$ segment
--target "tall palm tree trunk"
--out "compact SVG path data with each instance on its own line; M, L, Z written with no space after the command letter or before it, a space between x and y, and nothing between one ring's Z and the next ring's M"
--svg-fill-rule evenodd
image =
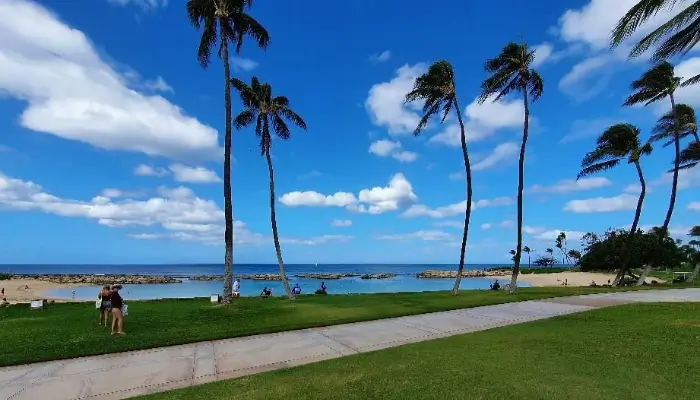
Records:
M453 296L458 294L465 262L465 257L472 204L472 178L470 160L468 155L465 131L459 104L455 95L455 107L461 131L461 145L465 169L466 181L466 207L463 234L460 252L460 262L452 292Z
M522 141L519 158L518 183L517 202L517 238L516 253L514 259L514 265L511 279L508 291L513 294L516 289L522 251L522 236L523 214L523 197L524 175L524 170L525 154L529 131L529 109L527 88L523 87L524 111L524 127Z
M268 148L265 152L269 171L270 210L271 224L275 249L279 268L279 272L285 292L290 300L294 300L295 298L290 288L285 272L278 232L276 220L275 203L275 195L274 174L272 161Z
M230 81L230 70L228 52L227 40L222 37L222 57L224 66L225 88L225 128L224 151L224 170L223 174L225 226L225 257L224 264L225 270L223 288L223 302L228 303L231 301L233 280L232 275L233 253L233 213L231 179L231 162L232 120Z
M632 225L630 231L630 235L623 253L623 262L614 280L613 285L617 286L624 277L627 271L633 248L633 245L635 238L646 192L646 185L642 170L639 161L635 161L635 165L640 182L641 190L638 200Z
M675 152L673 173L671 193L669 206L659 237L659 243L662 243L668 230L674 209L675 205L677 189L680 160L680 149L679 126L677 112L675 105L675 100L672 92L669 97L672 107L672 113L674 120L674 148ZM651 269L651 265L647 265L644 269L637 282L637 285L643 285Z

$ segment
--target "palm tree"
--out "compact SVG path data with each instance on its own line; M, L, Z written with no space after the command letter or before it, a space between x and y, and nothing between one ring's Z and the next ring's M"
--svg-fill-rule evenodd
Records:
M535 57L535 51L529 49L526 43L518 44L512 42L505 45L497 57L486 61L485 70L491 75L481 84L481 94L478 101L482 105L488 98L495 102L512 92L522 94L524 107L524 126L519 158L517 206L517 242L515 260L512 277L509 287L509 293L513 293L516 289L517 279L519 271L522 248L523 202L524 171L525 153L529 132L529 101L535 102L540 98L543 92L543 81L539 74L530 67Z
M653 61L665 60L679 54L685 54L695 46L700 39L700 1L694 1L689 6L668 21L641 39L633 48L630 53L630 58L635 58L646 52L649 48L663 40L661 44L656 48L652 57ZM611 44L614 48L631 36L639 27L659 12L672 8L681 2L677 0L641 0L630 9L618 22L611 35Z
M461 146L466 178L466 207L463 234L460 252L460 260L457 274L453 288L452 293L457 296L464 267L466 247L472 206L472 178L470 161L468 154L465 130L460 108L456 94L455 75L452 65L446 60L436 62L430 66L427 72L416 79L413 88L405 97L405 103L423 101L423 115L418 125L414 131L414 135L419 135L425 128L430 118L441 113L441 124L446 119L450 111L454 108L460 127Z
M574 265L578 265L582 256L580 251L574 249L570 249L567 254L568 258L574 260Z
M700 260L696 260L695 266L693 271L687 280L687 282L693 283L697 277L700 271ZM696 225L689 230L688 235L692 237L700 237L700 225ZM700 243L698 240L692 240L688 243L694 246L698 246Z
M551 266L552 268L555 263L556 262L553 256L554 251L552 248L548 248L544 251L548 254L548 256L551 261Z
M700 162L700 142L696 141L690 143L687 148L680 152L679 169L686 169L694 167Z
M271 128L279 139L285 140L290 138L290 130L284 119L303 129L307 129L305 121L295 112L290 107L290 102L286 96L273 96L271 86L266 83L261 83L257 77L252 77L250 86L236 78L231 79L231 85L238 91L244 110L234 118L233 122L237 130L241 129L255 123L255 132L260 139L261 154L266 157L269 173L270 216L274 243L282 284L289 299L293 300L294 296L289 286L284 267L276 220L274 172L270 152L270 148L272 143Z
M689 136L693 136L696 141L700 141L698 134L698 126L696 116L693 108L686 104L677 104L675 107L675 114L678 118L678 123L679 127L678 134L679 139L683 139ZM675 143L674 134L675 128L674 117L674 113L671 110L659 118L652 132L651 141L665 141L663 148Z
M531 261L530 254L532 251L528 246L524 246L522 250L524 252L527 254L528 254L528 268L532 267L531 266Z
M561 231L560 231L555 240L555 247L559 249L559 250L562 255L562 264L566 264L566 258L568 257L567 253L566 244L566 236L565 232Z
M672 185L669 207L660 232L667 232L674 209L677 190L679 164L680 160L680 129L681 127L677 108L675 102L674 93L682 84L682 78L674 76L674 67L669 63L664 61L655 65L647 71L638 79L634 81L631 86L633 92L622 105L625 106L630 106L643 103L645 106L664 99L668 97L670 101L674 127L672 136L674 144L675 152ZM648 265L640 276L638 281L638 285L642 285L652 266ZM663 240L664 235L659 235L659 241Z
M224 170L223 175L225 226L225 271L223 293L223 303L230 303L232 292L233 236L233 210L231 188L231 125L232 111L231 107L229 53L228 48L229 42L234 43L239 54L245 36L251 36L259 47L265 49L269 42L269 37L267 32L261 24L245 12L252 6L253 0L187 0L186 9L190 23L197 29L203 29L198 50L198 59L202 67L206 70L210 61L212 49L217 46L219 57L223 60L224 74L225 132L224 145Z
M651 154L652 148L651 143L641 144L639 136L640 132L638 128L630 124L616 124L606 129L598 138L596 148L584 156L582 163L582 168L578 175L577 179L616 167L621 161L626 159L628 164L634 164L640 183L641 189L636 208L633 222L630 231L628 242L623 253L623 262L613 283L617 285L624 276L627 271L635 238L646 192L646 185L640 163L640 156Z

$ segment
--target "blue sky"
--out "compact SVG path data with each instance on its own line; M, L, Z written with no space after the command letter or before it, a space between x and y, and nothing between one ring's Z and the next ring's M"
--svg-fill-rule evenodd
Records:
M415 108L402 106L402 98L429 63L445 58L453 63L473 161L475 203L467 256L468 263L506 262L515 243L517 156L522 127L522 104L518 97L479 106L474 101L484 77L483 60L495 56L506 42L522 38L538 49L536 66L545 80L545 95L531 107L533 120L526 164L525 245L543 251L561 229L570 235L569 248L577 248L580 234L630 225L637 194L635 169L626 165L592 179L574 182L582 157L605 127L621 120L638 125L646 138L655 119L669 108L666 102L645 108L620 108L630 84L648 65L645 60L626 62L626 46L612 52L606 47L610 28L636 0L539 1L537 5L511 0L492 3L449 0L434 8L412 0L364 0L288 2L258 0L250 13L268 29L272 40L266 53L247 43L232 61L234 76L246 80L255 75L289 98L293 108L307 120L308 132L293 129L290 141L273 141L279 227L286 263L322 262L457 263L466 188L455 119L433 124L418 138L411 134L420 116ZM195 57L200 34L187 23L183 0L105 0L37 3L23 0L0 0L0 263L156 263L221 262L223 258L222 165L223 97L221 60L215 59L208 70L202 70ZM236 221L235 261L240 263L275 262L270 234L267 168L252 130L234 132L233 196ZM662 223L668 202L672 149L658 147L642 163L650 187L640 223L646 226ZM700 171L683 171L671 231L680 238L698 220ZM700 57L692 52L677 62L677 75L688 77L700 73ZM700 106L700 86L678 92L678 100ZM498 24L485 16L499 12Z

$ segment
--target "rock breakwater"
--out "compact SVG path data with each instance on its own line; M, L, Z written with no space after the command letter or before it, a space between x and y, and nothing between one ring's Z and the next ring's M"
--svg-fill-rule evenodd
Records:
M125 284L156 284L181 283L182 281L173 277L153 275L112 275L76 274L39 274L33 275L27 274L17 275L12 275L12 279L31 279L62 284L102 285Z
M396 276L396 274L390 273L379 273L377 274L365 274L360 276L361 279L384 279L391 278Z
M462 277L472 278L477 277L502 277L511 276L511 271L500 269L491 269L487 270L466 270L462 272ZM417 278L428 279L453 278L457 278L457 271L443 270L426 270L415 275Z
M321 279L329 280L340 279L350 277L358 277L362 274L350 273L300 273L300 274L293 275L298 278Z

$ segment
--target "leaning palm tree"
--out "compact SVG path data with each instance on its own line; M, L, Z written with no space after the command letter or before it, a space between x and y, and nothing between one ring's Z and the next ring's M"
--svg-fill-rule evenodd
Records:
M639 138L640 132L638 128L630 124L616 124L606 129L597 140L596 148L585 155L582 161L582 168L576 179L595 174L618 166L624 159L630 164L634 164L640 183L641 189L636 208L635 213L626 247L623 251L623 260L613 284L617 285L627 272L636 234L646 192L646 185L640 163L641 156L650 154L652 150L652 144L648 143L642 145Z
M675 114L678 119L678 139L684 139L689 136L693 136L695 141L700 141L698 134L698 125L694 109L690 106L686 104L677 104L675 107ZM675 130L674 111L669 111L660 118L658 120L652 131L652 135L650 139L653 142L660 141L664 141L663 148L675 143L675 138L674 134Z
M472 178L470 161L468 153L465 130L461 112L456 93L455 75L452 65L447 61L442 60L431 65L426 73L416 78L413 88L405 97L405 103L423 101L423 115L414 131L416 137L423 131L432 117L441 114L440 124L444 122L450 112L454 108L460 127L461 146L466 178L466 206L463 233L458 271L452 291L453 296L458 294L465 262L465 256L472 205Z
M658 61L670 58L675 55L688 53L700 40L700 1L692 1L685 9L653 31L644 36L632 49L630 53L631 58L637 57L641 55L653 46L661 42L656 48L652 56L652 61ZM659 12L672 8L685 1L671 0L641 0L630 9L618 22L611 35L611 43L612 47L618 46L626 39L633 35L638 28Z
M669 205L664 222L660 230L661 234L658 240L663 240L664 236L663 232L667 231L674 210L677 190L678 176L680 157L680 127L678 111L676 107L674 93L681 86L682 78L674 76L674 67L669 62L663 61L655 65L647 71L638 79L634 81L631 86L633 94L629 96L623 104L623 106L630 106L642 103L646 106L661 100L668 98L671 104L671 109L673 120L672 138L675 151L671 193ZM652 266L648 264L640 276L637 285L643 284Z
M231 104L229 54L228 47L230 42L235 44L235 52L239 53L245 36L251 36L258 46L265 49L269 41L268 33L263 26L245 12L252 6L253 0L187 0L186 9L190 23L197 29L203 29L198 49L198 59L202 67L206 69L210 62L212 49L216 46L218 56L223 60L224 74L225 134L224 139L224 170L223 175L224 197L225 231L225 268L223 292L223 303L230 303L232 292L233 236L233 210L231 188L231 121L232 113Z
M513 93L522 95L524 107L524 126L519 158L517 205L517 242L514 266L511 281L509 286L509 293L513 293L516 289L522 251L523 199L524 173L525 151L529 133L529 101L535 102L540 98L543 92L543 81L540 76L531 66L535 58L535 50L530 50L526 43L518 44L511 42L506 45L497 57L486 61L485 70L491 75L481 84L481 94L477 100L481 104L490 99L495 102L507 95Z
M290 139L290 130L285 119L306 131L306 122L295 112L291 109L288 98L284 96L273 96L271 86L266 83L261 83L257 77L252 77L250 86L236 78L231 79L231 85L238 91L244 110L234 118L233 122L237 130L241 129L255 123L255 133L260 139L261 154L266 157L269 173L270 214L273 239L281 278L284 289L289 299L293 300L294 296L289 286L284 267L276 220L274 172L270 151L272 142L271 127L277 137L283 140Z
M531 268L531 259L530 254L532 250L527 246L524 246L522 249L523 253L524 251L528 256L528 268Z

